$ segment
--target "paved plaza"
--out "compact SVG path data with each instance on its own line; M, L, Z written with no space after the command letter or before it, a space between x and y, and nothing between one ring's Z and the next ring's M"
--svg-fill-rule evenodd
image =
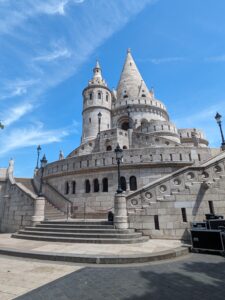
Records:
M12 258L5 256L0 256L0 300L10 299L27 300L54 299L67 300L71 299L94 300L147 300L152 299L157 300L174 299L172 300L201 299L208 300L215 299L219 300L225 299L225 260L222 256L201 254L192 254L178 259L152 263L143 265L109 266L90 266L51 262L46 262L34 260Z

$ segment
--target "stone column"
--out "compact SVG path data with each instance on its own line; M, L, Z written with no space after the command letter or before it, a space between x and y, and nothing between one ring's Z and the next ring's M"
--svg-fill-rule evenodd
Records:
M32 221L33 225L35 225L40 222L44 220L45 201L45 198L43 197L37 197L34 204L34 215L32 217Z
M129 148L131 148L132 144L132 139L133 129L130 129L129 127L128 132L128 138L129 144Z
M128 227L128 220L127 211L126 198L123 192L120 194L115 194L114 201L114 224L115 228L120 229L127 229Z

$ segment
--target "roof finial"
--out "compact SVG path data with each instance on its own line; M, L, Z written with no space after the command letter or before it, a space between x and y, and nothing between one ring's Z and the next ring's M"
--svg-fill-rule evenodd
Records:
M99 62L98 58L97 60L96 58L96 64L95 68L101 69L99 68L101 68Z
M131 48L128 48L127 51L127 53L131 53Z

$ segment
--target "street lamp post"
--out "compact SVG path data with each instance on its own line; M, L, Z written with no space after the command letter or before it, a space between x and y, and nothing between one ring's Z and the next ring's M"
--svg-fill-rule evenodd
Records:
M39 167L39 159L40 155L41 147L42 146L38 145L37 150L37 160L36 169L40 168Z
M120 171L120 166L123 156L123 151L120 147L118 143L117 146L114 151L115 151L116 155L117 164L118 168L118 185L117 194L121 194L123 191L121 187Z
M101 119L102 115L100 111L98 114L98 135L100 138L100 131L101 123Z
M44 153L43 157L40 162L41 162L41 174L40 183L40 187L38 195L39 197L42 196L43 196L42 189L43 184L43 180L44 168L45 168L47 164L47 160L45 155Z
M222 116L217 112L216 116L215 117L216 120L220 129L221 137L222 140L221 147L222 150L225 150L225 141L223 132L222 127Z

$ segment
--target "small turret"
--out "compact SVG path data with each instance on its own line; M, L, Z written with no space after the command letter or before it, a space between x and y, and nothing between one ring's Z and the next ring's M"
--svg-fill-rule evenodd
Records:
M93 78L89 81L88 86L84 89L83 94L83 123L82 144L88 141L96 138L100 128L100 131L111 129L111 101L112 99L111 92L102 76L102 70L100 66L99 61L97 61L95 66L93 70ZM101 119L99 122L99 112L101 115Z

